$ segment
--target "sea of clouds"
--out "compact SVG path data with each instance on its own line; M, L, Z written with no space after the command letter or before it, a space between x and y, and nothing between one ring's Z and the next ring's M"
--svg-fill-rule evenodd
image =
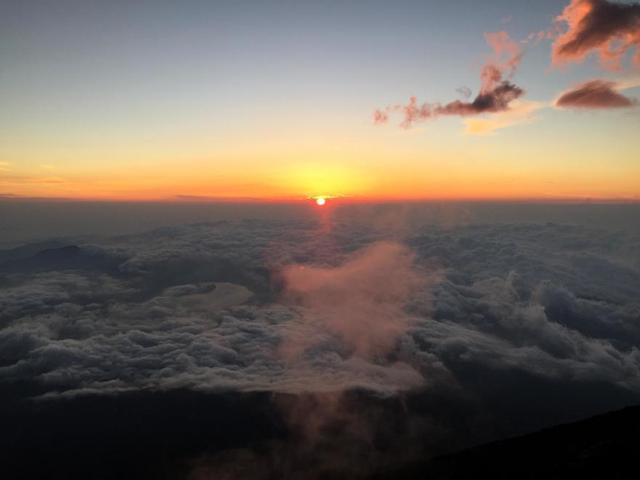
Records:
M162 390L184 388L205 391L233 390L302 393L364 389L384 396L415 389L464 388L468 378L492 379L497 372L564 382L602 382L640 395L640 244L638 234L582 225L547 223L510 223L406 226L399 228L392 222L355 222L326 217L322 220L258 220L226 221L160 228L145 233L94 238L90 243L65 244L58 241L2 251L0 258L0 377L4 382L29 381L37 386L38 397L73 396L92 392L109 393L145 389Z

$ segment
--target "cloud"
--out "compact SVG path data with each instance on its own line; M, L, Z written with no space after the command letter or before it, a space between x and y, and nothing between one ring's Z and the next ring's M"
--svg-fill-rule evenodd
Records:
M72 258L65 254L71 246L34 253L33 258L55 259L49 262L38 261L39 269L32 271L32 257L12 257L8 252L0 268L20 282L3 290L0 319L7 335L7 351L21 352L0 363L4 379L32 378L51 389L47 396L100 392L120 392L135 389L144 384L162 389L177 388L287 391L339 391L358 388L389 393L423 384L422 377L414 368L396 358L387 362L384 358L407 326L401 303L414 292L410 284L413 275L410 251L402 245L380 244L360 252L329 256L334 261L342 257L342 265L330 267L318 252L315 231L304 224L296 240L308 239L301 250L295 243L273 250L270 261L281 266L270 267L285 272L287 301L259 308L246 303L252 299L280 297L269 295L268 273L263 256L282 229L271 222L252 224L226 224L162 229L153 233L121 238L107 247L74 246ZM332 295L331 285L342 283L344 293L349 281L368 286L366 290L351 289L352 297L333 298L335 305L327 311L319 300ZM304 338L304 355L293 363L282 357L283 345ZM113 260L96 263L86 251L99 251ZM290 264L290 255L301 261L312 258L321 265ZM394 279L395 289L386 284L380 273ZM156 238L153 248L141 248L151 238ZM326 315L340 315L341 325ZM38 318L37 328L31 328L31 319Z
M496 113L508 111L512 102L524 94L524 90L508 80L514 75L522 57L522 52L518 44L510 38L506 32L493 32L485 34L485 39L492 49L494 53L481 69L481 85L479 93L472 101L466 101L456 100L445 104L433 103L419 103L416 97L411 97L406 105L392 105L374 111L373 120L375 124L382 124L387 123L391 113L400 113L402 117L401 127L408 128L418 122L442 116L471 116L486 113ZM462 93L466 96L470 91L463 90Z
M350 253L337 265L287 264L280 269L278 276L283 285L280 301L294 309L299 319L281 331L283 337L277 353L287 365L297 365L300 377L304 377L309 392L340 392L358 385L381 392L391 393L418 387L425 381L417 370L397 357L389 360L389 355L396 350L400 338L408 329L410 317L404 310L412 296L421 294L426 302L429 296L428 287L437 278L416 267L414 253L406 245L390 241L380 241ZM343 358L343 380L337 383L309 364L305 368L305 361L315 361L319 353L327 350ZM365 378L377 379L362 383Z
M72 396L85 393L111 393L143 389L175 389L322 393L360 389L391 396L415 388L438 389L438 381L455 384L472 371L476 376L506 370L556 381L601 381L640 392L637 315L640 310L640 276L636 236L614 236L620 259L611 256L612 232L576 226L502 224L481 226L469 224L425 228L407 221L402 242L385 228L346 221L321 234L313 223L297 221L226 222L160 229L152 232L100 240L96 246L79 245L79 251L99 252L112 260L95 262L95 255L77 254L66 264L64 255L34 271L28 256L20 261L3 252L0 310L0 377L37 383L41 396ZM438 264L437 276L429 265Z
M534 120L534 113L544 107L544 103L521 100L516 100L511 103L509 110L499 115L486 116L481 118L468 118L464 119L465 129L466 133L474 135L483 135L490 134L499 129L510 127L515 125L529 123Z
M338 267L319 267L304 265L288 265L282 271L285 286L284 295L289 301L304 307L310 321L320 322L331 334L336 334L347 347L363 358L372 358L377 354L386 354L391 350L397 339L407 329L408 317L403 311L404 304L425 285L425 280L414 268L414 254L405 246L399 243L379 242L359 251Z
M559 25L557 22L551 29L547 30L543 30L529 33L526 38L521 41L524 44L531 44L536 45L545 40L554 40L558 35Z
M608 69L619 69L624 56L628 51L635 48L634 64L640 67L640 8L640 3L616 3L605 0L572 0L557 19L558 22L567 24L568 30L557 37L552 47L552 57L553 63L558 65L569 62L580 62L592 53L598 53L602 65Z
M508 33L504 31L498 32L485 33L485 39L494 51L495 56L484 68L497 69L500 73L499 79L495 74L488 75L492 81L490 84L483 84L483 88L492 89L495 85L493 82L499 81L505 74L509 77L513 76L522 58L522 52L519 45L509 37ZM483 81L484 79L484 70L483 72Z
M517 86L507 81L501 81L497 85L486 88L481 91L472 102L465 102L457 101L451 102L443 106L438 106L435 110L436 115L458 115L462 116L473 115L484 113L492 113L504 111L508 109L510 103L521 96L525 92Z
M599 109L624 108L634 106L637 102L633 99L619 93L620 86L613 81L599 80L590 80L562 93L555 103L556 107L584 109Z
M373 114L373 120L374 124L383 124L388 122L389 118L389 114L387 111L379 110L381 109L376 109Z
M62 184L68 182L64 178L53 176L44 177L40 176L18 175L3 175L0 179L0 185L7 185L38 184ZM8 164L6 164L4 171L9 171ZM2 167L0 164L0 171L3 171Z

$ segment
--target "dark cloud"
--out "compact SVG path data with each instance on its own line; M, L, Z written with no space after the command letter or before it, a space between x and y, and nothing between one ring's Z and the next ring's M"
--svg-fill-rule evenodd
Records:
M462 116L469 115L474 115L482 113L493 113L508 110L510 102L520 97L524 92L521 88L507 81L501 81L496 86L492 87L488 90L477 95L475 99L471 102L454 101L443 106L436 107L435 111L437 115L458 115Z
M478 94L474 100L470 102L456 100L444 105L427 103L419 104L416 97L411 97L407 104L387 107L383 110L375 110L374 115L374 123L383 124L388 122L389 114L393 112L400 112L403 117L401 125L406 128L411 127L414 123L446 115L467 116L508 111L511 102L524 94L524 90L512 83L505 80L498 83L493 87Z
M555 105L559 107L587 109L598 109L621 108L630 107L636 104L635 100L625 96L617 91L615 82L600 80L592 80L579 85L576 87L565 92L556 100Z
M506 32L494 32L485 34L486 41L492 47L494 54L481 69L481 88L476 97L471 102L456 100L443 105L438 103L419 103L416 97L411 97L407 105L392 105L374 111L373 120L375 124L383 124L388 122L391 113L400 113L403 119L401 125L406 128L411 127L414 123L445 115L466 116L501 112L509 110L510 104L524 94L524 90L507 80L514 75L522 57L522 53L518 44L512 40ZM466 98L471 97L471 91L467 89L457 89Z
M633 61L636 65L640 65L640 3L626 3L610 2L606 0L572 0L559 17L557 21L567 23L568 30L559 36L553 44L552 56L554 63L559 64L572 61L581 61L588 55L594 52L598 54L603 65L609 68L619 68L624 55L631 49L636 49Z

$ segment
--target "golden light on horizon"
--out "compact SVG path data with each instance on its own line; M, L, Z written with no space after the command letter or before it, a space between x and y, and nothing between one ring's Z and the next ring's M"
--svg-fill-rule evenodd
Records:
M315 200L316 204L319 206L324 206L326 203L326 198L324 197L317 197Z

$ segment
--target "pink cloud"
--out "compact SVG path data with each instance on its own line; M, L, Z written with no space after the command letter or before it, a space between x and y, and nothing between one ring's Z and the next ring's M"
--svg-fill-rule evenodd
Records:
M555 105L559 107L569 108L594 109L624 108L633 106L636 102L632 99L622 94L617 91L617 83L603 80L591 80L575 87L565 92L556 100Z
M581 62L589 55L595 53L599 55L601 63L607 69L619 69L624 55L631 49L636 48L633 63L640 67L640 3L629 4L615 3L604 0L572 0L557 19L561 23L566 23L568 30L557 37L552 47L552 62L557 65L569 62Z
M506 31L485 33L485 39L494 52L483 66L480 73L481 81L480 91L472 101L455 100L445 104L435 103L419 103L416 97L411 96L407 104L393 105L374 111L374 123L383 124L388 122L390 114L399 112L402 116L401 127L408 128L417 122L445 115L469 116L485 113L494 113L508 110L511 102L524 94L524 90L509 81L516 71L522 57L522 52L519 45L509 37Z
M412 294L425 285L425 278L414 268L414 255L406 246L391 242L379 242L356 253L343 264L336 267L326 267L303 265L291 265L284 268L281 274L285 284L284 301L304 308L308 319L321 325L328 334L336 336L356 355L362 358L371 358L375 355L387 353L393 348L398 337L406 330L408 318L403 309ZM305 340L297 338L295 345L289 345L286 349L290 352L303 351L307 346ZM310 343L318 339L308 339Z

